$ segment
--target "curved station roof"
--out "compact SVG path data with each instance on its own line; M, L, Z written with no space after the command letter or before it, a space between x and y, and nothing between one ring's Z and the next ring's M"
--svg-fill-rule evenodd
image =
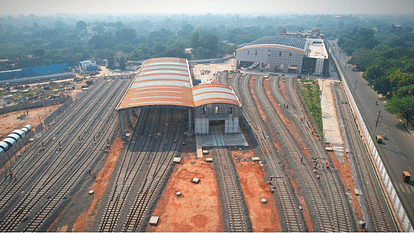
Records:
M140 71L127 91L117 108L119 110L136 107L168 105L169 106L195 107L206 104L217 103L226 103L240 106L240 102L230 87L222 84L201 84L193 87L187 59L163 57L146 60L143 64Z
M195 107L202 105L216 103L224 103L236 105L241 106L241 105L237 97L233 91L229 86L222 84L202 84L193 87L193 98Z
M144 62L139 73L135 78L122 100L117 109L123 109L142 106L171 105L176 106L193 107L192 94L192 83L189 72L187 60L179 58L167 58L159 58L149 59Z
M238 49L238 50L250 48L261 47L277 48L281 48L298 52L303 53L305 53L306 42L307 40L303 38L284 36L268 36L266 37L260 38L250 43L243 47Z

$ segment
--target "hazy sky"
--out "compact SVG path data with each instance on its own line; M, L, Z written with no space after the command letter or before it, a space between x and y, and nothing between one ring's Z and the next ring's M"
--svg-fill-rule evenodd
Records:
M208 13L217 14L288 14L292 13L303 14L414 14L414 0L0 0L0 15L13 15L24 14L47 15L61 13L134 13L138 14L143 13L160 13L183 14L204 14Z

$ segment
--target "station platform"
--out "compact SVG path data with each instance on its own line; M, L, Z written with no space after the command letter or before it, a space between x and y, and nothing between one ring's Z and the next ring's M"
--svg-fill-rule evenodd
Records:
M197 157L203 157L202 151L203 149L207 149L217 147L217 144L215 139L213 138L217 136L218 135L212 134L207 134L203 135L195 135L196 141ZM224 142L224 146L227 147L247 147L248 143L243 133L239 133L235 134L234 133L230 134L219 134L222 139L222 142Z

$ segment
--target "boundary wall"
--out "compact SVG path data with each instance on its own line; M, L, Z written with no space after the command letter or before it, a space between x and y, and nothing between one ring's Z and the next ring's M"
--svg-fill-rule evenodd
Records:
M403 231L408 232L413 232L414 230L406 213L396 192L393 184L389 177L389 176L376 148L375 144L371 136L357 105L355 100L339 65L331 50L328 50L335 64L338 73L342 81L352 108L357 119L357 122L362 133L365 138L365 143L369 150L371 158L375 165L379 176L380 176L386 192L387 192L389 200L393 206L397 219L400 223Z
M26 103L20 104L13 106L8 107L0 108L0 114L9 113L7 112L12 112L29 109L42 107L47 106L49 106L63 103L64 102L68 102L66 101L72 97L69 96L65 96L65 97L49 100L37 101L39 102L31 103Z

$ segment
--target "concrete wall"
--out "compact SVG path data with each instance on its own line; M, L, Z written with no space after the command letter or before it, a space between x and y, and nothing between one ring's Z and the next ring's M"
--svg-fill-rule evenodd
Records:
M254 62L267 63L271 65L269 66L275 68L275 65L283 65L283 72L288 73L288 66L292 65L297 67L298 72L302 72L302 66L304 54L293 51L280 48L268 48L264 47L262 48L258 48L253 48L243 49L237 50L236 57L237 61L245 61Z
M342 80L349 100L352 108L357 119L357 122L365 138L365 142L370 152L371 158L377 169L379 177L381 177L385 190L388 195L390 201L399 220L402 225L403 231L408 232L414 231L413 227L410 222L403 207L399 198L395 190L394 186L389 177L389 176L376 148L376 146L368 130L361 114L354 98L350 90L346 80L336 59L330 51L330 54L335 64L339 74Z
M26 103L8 107L0 108L0 114L4 114L4 113L17 111L41 107L54 105L63 103L69 99L71 99L71 97L69 96L65 96L65 97L48 100L41 101L33 103Z
M238 117L241 115L241 111L239 106L228 104L206 104L208 105L204 105L196 107L194 111L194 117L197 118L208 118L212 120L217 119L226 119L230 117ZM216 107L218 107L218 112L216 115ZM231 114L229 114L229 111L231 111Z
M239 133L239 118L237 117L233 117L235 118L230 118L226 120L225 121L225 133Z
M195 133L198 134L208 134L209 132L209 122L208 118L195 118Z
M241 110L239 106L228 104L210 104L201 106L195 108L194 112L195 134L209 134L209 120L225 120L225 133L239 133L239 117L241 114Z

